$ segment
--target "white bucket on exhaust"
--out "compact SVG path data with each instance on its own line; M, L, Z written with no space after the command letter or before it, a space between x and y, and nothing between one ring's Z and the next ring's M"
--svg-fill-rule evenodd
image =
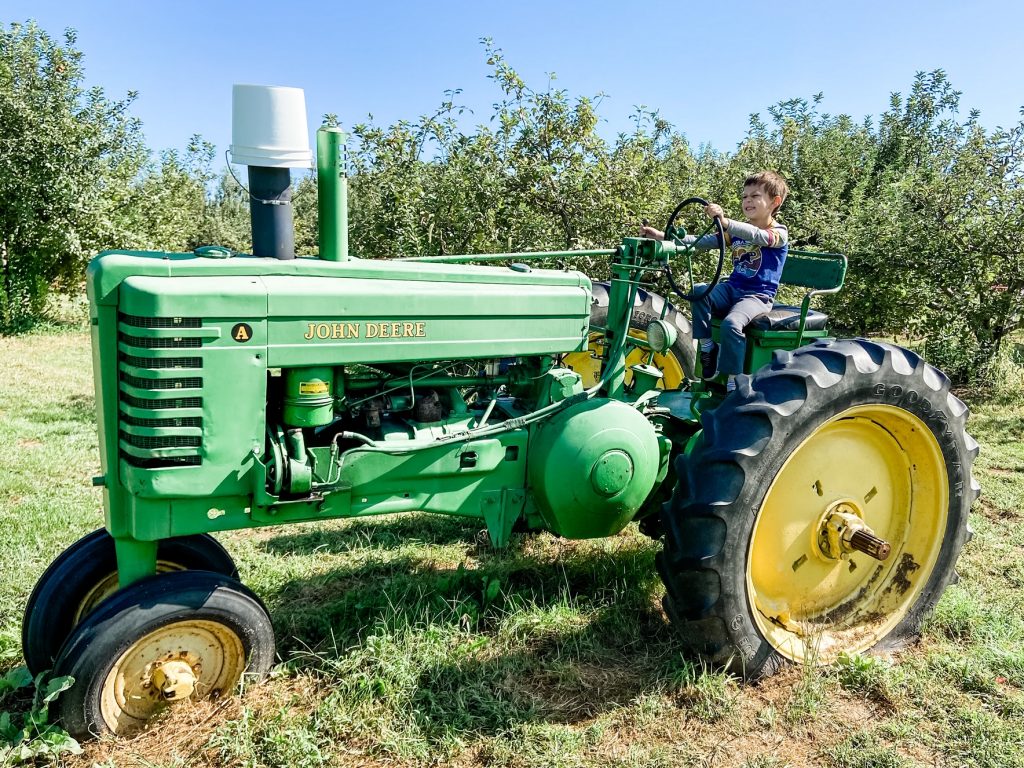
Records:
M233 86L231 163L271 168L308 168L312 166L312 154L309 143L304 89L291 87L236 84Z

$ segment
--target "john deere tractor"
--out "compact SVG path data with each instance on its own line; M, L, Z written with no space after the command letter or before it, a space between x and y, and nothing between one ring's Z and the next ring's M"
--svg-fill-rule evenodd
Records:
M842 255L790 251L782 281L807 290L801 306L780 306L747 329L746 372L728 394L698 380L686 313L721 275L725 246L718 250L713 280L696 288L684 273L694 256L679 238L689 199L672 212L666 241L627 237L614 247L585 254L607 259L611 281L598 284L576 270L540 267L581 252L363 259L348 254L344 133L329 127L317 132L320 258L294 258L289 168L310 163L302 95L297 89L235 86L234 162L247 165L253 229L252 255L209 246L190 253L107 251L93 260L88 271L105 527L73 544L43 573L25 609L23 647L29 669L74 676L74 685L57 701L64 726L74 735L130 733L173 702L231 693L243 675L265 676L276 656L271 617L212 534L226 530L420 511L480 519L495 547L505 547L517 526L580 539L614 535L633 522L664 543L656 564L666 587L664 606L685 647L752 680L792 662L830 661L839 653L891 647L913 636L952 579L978 489L970 473L978 445L965 433L966 406L951 393L948 378L907 349L875 341L829 337L826 316L809 308L814 294L840 290L847 267ZM663 279L678 293L675 306L648 289ZM281 121L297 113L301 127L281 130Z

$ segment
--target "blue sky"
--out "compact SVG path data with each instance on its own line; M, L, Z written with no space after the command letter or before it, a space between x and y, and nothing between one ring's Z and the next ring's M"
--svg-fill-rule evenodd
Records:
M462 88L458 101L474 110L468 124L486 121L499 92L490 80L480 37L490 36L531 87L544 88L550 71L572 96L607 94L599 108L606 137L628 128L635 104L657 109L694 143L730 151L742 137L750 115L782 99L825 92L824 110L861 117L885 111L891 91L907 92L916 71L943 68L963 95L963 109L979 108L986 128L1016 124L1024 99L1018 37L1024 26L1024 3L900 0L849 2L643 2L431 2L231 2L225 1L4 0L0 22L35 20L52 35L73 26L85 58L87 81L117 98L134 89L141 94L133 107L152 149L182 148L194 132L215 143L222 154L229 144L231 85L237 82L298 86L305 89L311 128L324 112L335 112L347 127L371 114L381 124L434 111L447 89Z

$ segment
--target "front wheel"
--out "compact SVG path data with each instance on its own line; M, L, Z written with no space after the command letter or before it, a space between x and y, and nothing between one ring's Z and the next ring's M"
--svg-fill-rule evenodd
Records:
M74 737L133 734L164 708L181 701L229 696L245 672L259 679L268 672L276 654L271 621L261 601L239 582L227 576L203 571L182 571L147 577L114 594L78 625L63 648L54 673L74 677L74 685L56 701L63 727Z
M955 574L955 563L969 535L968 510L980 491L970 475L978 444L964 432L968 408L950 392L949 379L909 350L865 340L822 341L793 353L777 352L771 364L751 376L738 377L738 389L704 417L703 445L677 462L679 484L668 511L666 543L657 560L666 588L665 608L690 648L750 679L771 674L787 663L827 663L840 654L894 647L915 636Z
M114 540L105 529L101 528L80 539L59 555L47 569L36 584L25 608L22 627L22 645L27 667L33 675L51 667L64 641L81 620L118 589L118 576ZM199 534L165 539L158 541L157 568L158 573L185 570L201 570L212 571L237 578L238 572L228 552L209 534Z

